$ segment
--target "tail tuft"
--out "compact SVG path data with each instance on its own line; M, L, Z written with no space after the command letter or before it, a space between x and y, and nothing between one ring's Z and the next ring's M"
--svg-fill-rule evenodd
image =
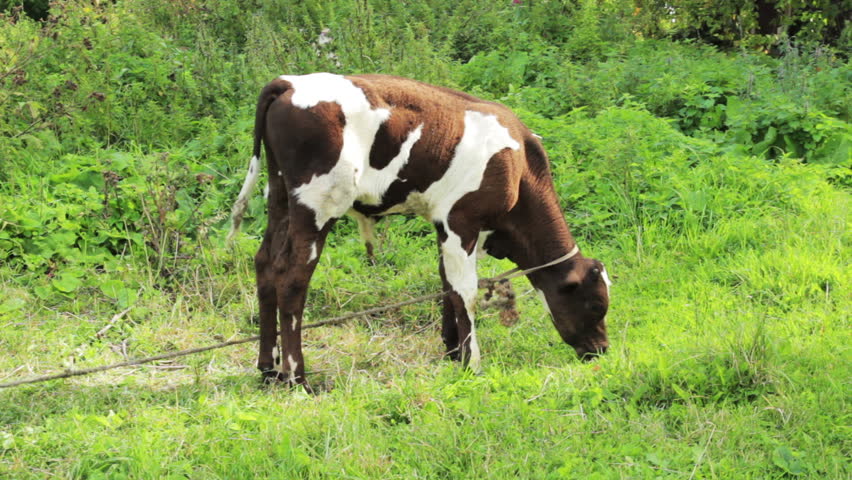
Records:
M256 109L256 113L254 133L253 154L245 180L237 200L233 206L231 215L232 225L227 237L227 242L232 242L241 225L242 219L248 204L248 200L256 185L260 172L261 145L265 130L265 117L268 109L273 101L290 88L290 83L278 78L269 83L261 92Z
M231 217L232 225L227 237L227 242L232 242L234 237L239 230L243 216L247 207L248 201L256 185L260 172L260 160L257 156L253 156L251 160L247 174L240 192L236 201L232 209Z

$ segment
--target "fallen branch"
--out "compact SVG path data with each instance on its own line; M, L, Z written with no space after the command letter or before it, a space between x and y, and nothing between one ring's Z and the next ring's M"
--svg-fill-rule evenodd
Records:
M41 376L0 384L0 388L9 388L27 384L39 383L47 381L91 374L118 368L140 365L157 361L181 357L236 345L258 341L260 336L256 335L250 337L227 341L211 345L166 353L148 357L130 360L108 365L83 369L69 370L59 373ZM322 326L335 325L343 323L353 318L382 312L440 297L445 294L442 292L421 296L389 305L377 307L358 312L343 315L319 322L303 325L303 329L316 328Z
M124 310L114 315L110 321L100 330L94 336L99 339L103 337L107 331L111 329L116 323L128 313L132 309L129 307Z

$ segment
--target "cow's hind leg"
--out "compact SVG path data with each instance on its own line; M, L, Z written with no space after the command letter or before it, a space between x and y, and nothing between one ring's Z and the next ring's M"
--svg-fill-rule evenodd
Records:
M281 327L281 365L278 379L292 385L301 384L310 392L305 376L305 364L302 352L301 329L303 313L310 280L319 260L327 234L336 220L329 220L320 230L315 225L313 212L300 205L292 205L290 211L289 227L285 247L276 252L271 264L276 276L275 288L277 305Z
M470 227L464 222L444 222L437 225L441 249L443 277L450 288L445 300L449 299L455 324L455 340L452 334L452 328L448 328L446 315L449 307L444 308L445 317L444 334L448 349L454 340L457 344L458 357L464 365L468 366L477 373L480 366L480 354L474 322L474 312L477 287L476 256L477 230Z
M277 341L277 299L275 283L276 278L272 263L278 252L286 249L286 243L289 227L288 202L287 195L279 178L270 176L270 183L268 225L260 247L255 257L255 267L257 290L259 305L259 323L260 337L257 367L263 374L265 379L274 379L278 377L277 366L280 362L280 352L272 353ZM275 359L276 354L279 358Z
M255 267L258 299L259 303L259 323L260 337L257 367L263 374L265 378L277 378L277 373L275 369L276 364L273 353L276 342L277 332L277 304L274 275L271 266L271 260L273 256L273 238L281 236L271 226L267 230L259 250L255 256Z

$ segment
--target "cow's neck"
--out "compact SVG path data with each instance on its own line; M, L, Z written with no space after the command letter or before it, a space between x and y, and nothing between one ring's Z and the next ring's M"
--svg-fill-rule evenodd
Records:
M520 268L525 269L545 264L568 253L576 244L565 221L553 188L545 182L535 182L521 181L518 203L506 217L503 228L510 246L508 255Z

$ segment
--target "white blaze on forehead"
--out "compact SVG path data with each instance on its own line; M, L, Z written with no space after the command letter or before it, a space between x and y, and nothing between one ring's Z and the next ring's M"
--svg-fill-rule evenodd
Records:
M291 325L291 329L292 331L296 331L298 323L298 319L296 315L292 315Z
M607 295L609 298L610 292L610 288L612 284L610 280L605 267L602 270L601 274L602 278L604 281L607 291Z

